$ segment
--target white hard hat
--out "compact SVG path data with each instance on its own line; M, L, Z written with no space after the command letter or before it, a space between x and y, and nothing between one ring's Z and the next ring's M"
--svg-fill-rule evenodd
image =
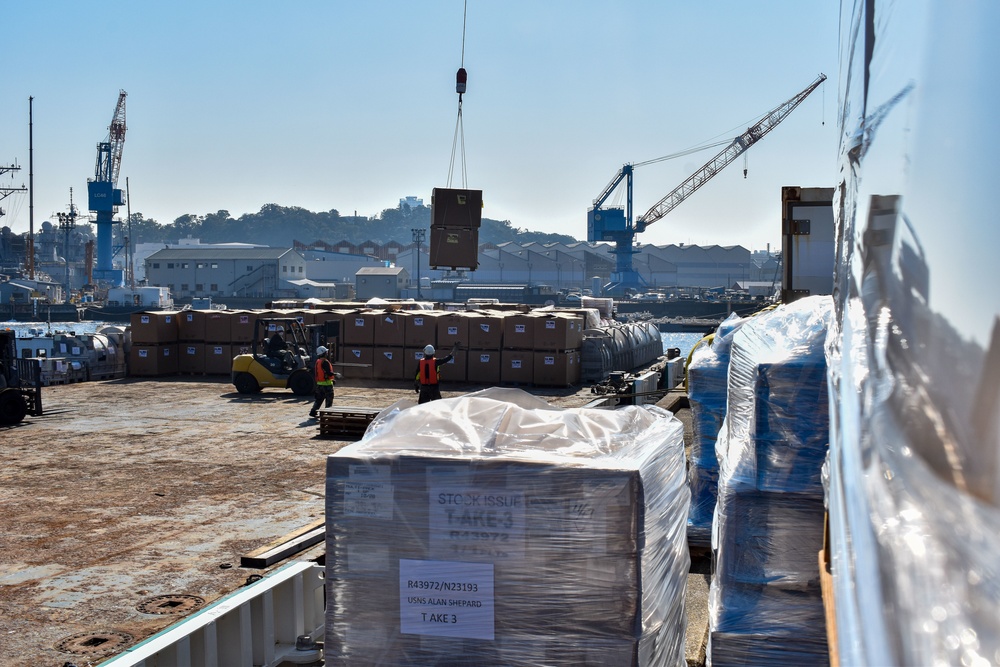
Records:
M325 346L319 346L316 351L319 356L322 356L327 354L328 350Z
M433 345L428 344L424 349L424 354L429 356L435 354L435 349Z

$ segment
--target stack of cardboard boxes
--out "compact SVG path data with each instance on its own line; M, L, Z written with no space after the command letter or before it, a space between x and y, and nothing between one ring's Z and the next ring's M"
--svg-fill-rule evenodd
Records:
M481 222L483 201L482 191L476 190L436 188L432 191L431 213L430 268L448 268L454 270L460 268L476 269L478 265L478 233Z
M501 378L504 321L503 313L496 311L478 311L469 313L469 331L467 359L467 375L470 381L485 384L500 384Z
M231 372L233 356L249 353L257 319L263 317L280 318L295 317L307 325L337 321L340 333L334 360L348 365L338 368L347 379L374 380L413 380L426 344L435 345L439 359L451 353L456 342L459 346L451 360L441 370L445 382L473 382L478 384L568 386L580 383L580 350L583 339L584 319L576 313L500 311L455 311L358 309L352 310L282 311L218 311L143 312L132 315L132 375L204 374L225 375Z
M583 338L583 318L572 315L557 313L550 314L537 314L535 322L533 373L533 384L540 386L566 386L580 383L581 370L581 349Z
M206 311L190 310L178 313L178 372L182 374L204 374L206 366L205 350L206 346Z
M135 376L157 376L177 374L179 369L178 360L178 311L153 311L134 313L131 318L131 347L129 355L129 374Z

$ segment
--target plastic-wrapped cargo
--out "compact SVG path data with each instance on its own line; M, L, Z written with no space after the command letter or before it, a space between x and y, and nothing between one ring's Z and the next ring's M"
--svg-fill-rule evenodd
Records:
M671 414L659 408L630 406L616 410L558 409L518 389L493 389L417 406L406 400L383 411L360 441L329 456L327 471L327 611L325 655L326 665L504 665L529 666L684 665L685 625L684 595L690 562L685 533L690 495L686 483L682 424Z
M829 429L825 343L832 312L832 299L826 296L807 297L747 320L733 335L727 389L727 412L716 442L719 470L718 497L713 526L712 544L716 558L710 590L710 629L709 652L713 665L775 664L829 664L817 554L823 546L824 510L821 470L826 457Z
M692 417L692 438L688 472L692 498L688 526L688 539L691 546L708 548L711 543L712 521L716 503L719 466L715 451L716 439L725 416L727 381L731 342L735 332L746 319L733 314L722 322L712 336L694 348L687 370L687 391Z
M829 513L830 551L838 649L841 665L984 665L1000 663L1000 292L996 287L996 254L1000 238L992 195L1000 174L1000 135L993 96L984 92L1000 60L1000 4L991 1L898 3L877 1L841 3L840 163L836 314L828 352L832 396Z

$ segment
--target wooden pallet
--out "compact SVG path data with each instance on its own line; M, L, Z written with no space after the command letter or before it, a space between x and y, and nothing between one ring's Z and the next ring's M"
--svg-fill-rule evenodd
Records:
M363 436L368 426L380 411L379 409L353 406L322 408L318 411L319 419L319 437L330 437L355 436L359 438Z

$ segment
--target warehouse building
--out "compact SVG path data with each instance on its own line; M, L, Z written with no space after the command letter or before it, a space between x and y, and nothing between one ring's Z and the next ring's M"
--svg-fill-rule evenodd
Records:
M145 262L147 281L150 285L169 287L174 297L182 299L195 296L285 298L296 297L295 288L288 281L306 278L306 259L296 251L289 248L196 248L164 248L149 256Z

